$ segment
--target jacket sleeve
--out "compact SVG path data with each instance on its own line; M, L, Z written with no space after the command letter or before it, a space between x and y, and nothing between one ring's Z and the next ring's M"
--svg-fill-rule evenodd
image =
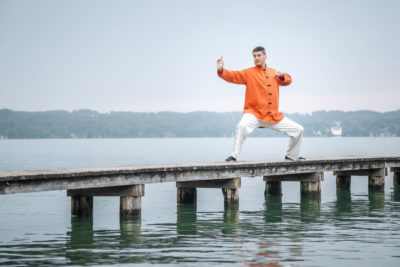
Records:
M225 80L226 81L233 83L240 84L246 84L247 82L247 75L246 70L238 71L230 71L226 69L223 69L222 72L218 72L218 76Z
M276 79L277 79L280 86L286 86L291 84L292 80L290 75L286 73L284 73L284 80L281 80L281 79L277 77Z

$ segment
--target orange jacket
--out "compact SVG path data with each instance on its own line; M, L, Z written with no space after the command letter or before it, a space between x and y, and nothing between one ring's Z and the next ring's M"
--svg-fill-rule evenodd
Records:
M284 73L284 78L283 80L275 76L276 70L267 66L265 70L261 67L256 66L240 71L230 71L224 68L222 73L218 72L219 77L231 83L246 84L246 88L245 101L243 113L251 113L261 120L268 123L276 123L280 121L284 118L283 114L279 110L279 85L285 86L290 84L292 80L289 74Z

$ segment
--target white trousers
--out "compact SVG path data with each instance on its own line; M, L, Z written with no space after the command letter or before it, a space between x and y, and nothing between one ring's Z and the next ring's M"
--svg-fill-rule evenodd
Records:
M304 128L299 124L285 117L281 121L277 123L267 123L260 120L251 113L246 113L242 116L241 120L237 126L234 144L234 149L231 157L237 158L241 150L241 146L246 138L254 129L259 127L263 127L275 130L283 133L290 136L289 143L287 147L286 156L294 160L298 160L303 134Z

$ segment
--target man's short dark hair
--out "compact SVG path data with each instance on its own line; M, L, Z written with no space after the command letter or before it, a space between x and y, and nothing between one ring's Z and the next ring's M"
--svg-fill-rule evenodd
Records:
M252 52L254 53L255 52L262 52L265 56L266 53L265 48L261 46L258 46L254 48Z

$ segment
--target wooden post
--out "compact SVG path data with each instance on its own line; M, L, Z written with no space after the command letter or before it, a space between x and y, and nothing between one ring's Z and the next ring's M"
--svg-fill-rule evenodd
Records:
M197 189L195 188L179 188L178 186L177 191L177 203L182 204L192 203L196 203L197 201Z
M233 178L229 179L202 180L179 182L176 183L177 191L177 200L179 204L188 203L196 203L196 188L222 188L224 199L225 207L234 207L238 204L239 198L239 189L241 185L241 178Z
M343 189L347 190L350 189L351 181L351 175L337 175L336 180L336 188L339 189Z
M127 195L121 195L120 198L120 215L121 217L134 216L140 216L141 214L141 199L143 195L144 197L144 184L137 184L139 185L134 185L130 186L130 188L131 192Z
M266 181L265 184L265 188L264 195L267 196L269 195L280 196L282 195L281 181Z
M84 216L92 216L93 212L93 197L91 196L72 196L71 199L71 215L83 217Z
M140 215L141 211L141 197L144 196L144 184L137 184L135 185L122 186L104 187L94 188L72 189L67 190L67 195L71 197L72 208L71 210L73 215L80 214L84 214L88 213L92 214L93 204L93 196L120 196L120 215L125 216Z
M224 199L224 207L227 209L234 209L238 207L239 203L239 188L222 188L222 191Z
M136 196L121 196L120 199L120 215L123 216L140 216L141 214L141 198L140 196L134 197Z
M379 169L371 170L371 171L368 176L368 182L369 180L368 186L370 191L382 191L384 190L385 180L385 176L387 173L387 169L385 168L381 168Z
M313 174L315 177L315 181L301 181L300 183L300 187L301 195L304 196L313 196L315 195L320 196L321 190L321 180L323 180L324 174L323 172L318 172Z
M320 184L324 177L322 172L314 172L312 173L294 173L281 175L276 175L264 176L263 179L266 183L265 191L264 192L265 196L272 195L278 196L282 195L281 182L284 181L292 181L301 182L301 190L302 194L314 194L314 192L320 193Z
M393 184L395 188L398 187L400 187L400 167L394 167L390 168L390 171L394 173L393 176Z
M360 169L341 171L334 171L333 174L339 176L343 177L346 176L368 176L369 186L369 190L374 191L383 191L384 189L385 181L385 177L387 174L387 169L385 168L376 168L374 169ZM346 178L344 178L344 185L346 182ZM350 180L349 182L349 187L350 185ZM341 180L340 177L339 180ZM336 185L339 186L338 184ZM337 181L338 182L338 178Z

